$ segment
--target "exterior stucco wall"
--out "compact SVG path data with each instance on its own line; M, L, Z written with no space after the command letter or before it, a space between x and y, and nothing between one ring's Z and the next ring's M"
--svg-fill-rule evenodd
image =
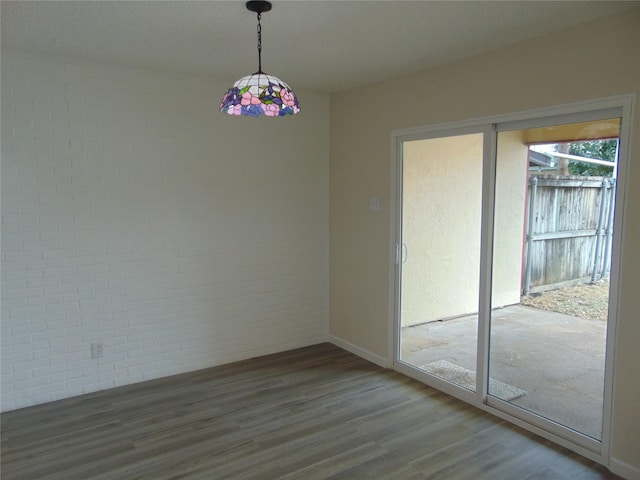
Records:
M494 249L492 287L492 308L519 303L522 272L523 234L527 188L528 156L528 147L522 143L522 131L502 132L498 135L494 225Z
M483 138L482 134L467 135L411 141L403 144L403 250L401 306L403 327L477 312L479 284ZM521 131L500 133L497 156L495 230L492 301L494 307L518 303L520 296L523 222L526 189L527 161L527 148L522 142Z
M404 142L403 167L403 241L406 257L402 267L402 325L406 326L476 312L478 304L482 179L482 134L469 135Z

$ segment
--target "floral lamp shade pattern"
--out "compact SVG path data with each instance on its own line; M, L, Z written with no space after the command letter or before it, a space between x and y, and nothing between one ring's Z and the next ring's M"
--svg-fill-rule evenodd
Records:
M252 116L256 117L261 116L275 117L296 114L300 111L298 100L294 92L285 82L274 76L258 72L240 79L226 92L220 105L220 111L232 115Z

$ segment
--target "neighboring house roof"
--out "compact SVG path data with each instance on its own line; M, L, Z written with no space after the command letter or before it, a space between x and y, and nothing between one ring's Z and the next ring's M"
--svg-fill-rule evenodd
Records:
M554 169L556 168L556 164L552 156L539 152L529 149L529 168L535 167L539 170Z

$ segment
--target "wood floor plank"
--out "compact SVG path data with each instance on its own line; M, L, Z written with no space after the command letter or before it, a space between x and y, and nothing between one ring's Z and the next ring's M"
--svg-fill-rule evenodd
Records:
M226 480L313 479L361 479L392 480L529 478L534 479L617 479L599 465L396 372L379 367L328 343L165 378L1 414L2 479L222 479Z

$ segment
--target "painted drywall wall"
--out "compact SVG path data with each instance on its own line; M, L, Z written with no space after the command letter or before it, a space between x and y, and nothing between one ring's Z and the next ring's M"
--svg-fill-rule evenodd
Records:
M391 314L390 295L391 244L390 205L391 174L390 149L391 131L424 125L432 125L616 95L640 92L640 27L640 8L629 12L581 25L502 49L390 81L331 95L330 252L330 334L376 357L388 357ZM640 257L636 251L640 241L640 217L636 206L640 203L640 111L636 107L624 222L619 317L613 409L612 461L621 468L625 465L633 472L640 472L640 378L638 374L640 329L637 313L640 309ZM368 197L380 196L382 208L380 212L368 211ZM372 98L386 98L395 94L396 102L371 102Z
M329 95L299 91L303 112L295 117L273 119L228 117L217 110L226 82L2 51L2 410L8 410L325 341L328 329L328 217ZM103 342L104 357L91 359L92 342Z

